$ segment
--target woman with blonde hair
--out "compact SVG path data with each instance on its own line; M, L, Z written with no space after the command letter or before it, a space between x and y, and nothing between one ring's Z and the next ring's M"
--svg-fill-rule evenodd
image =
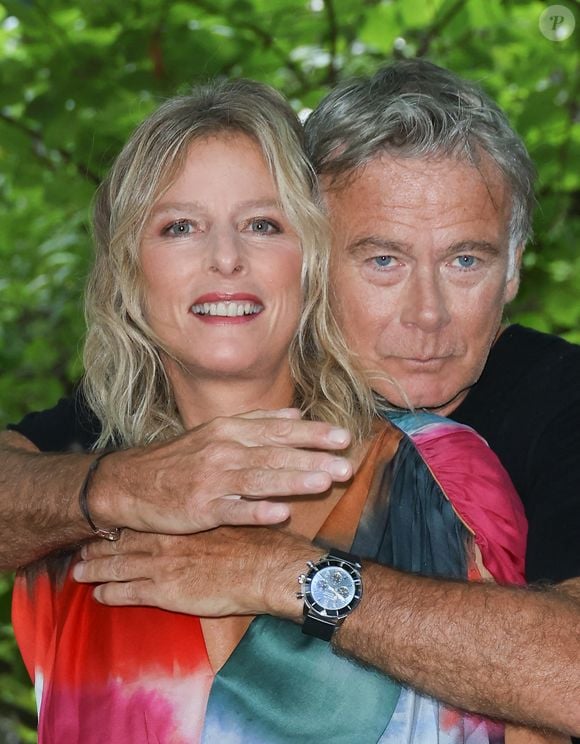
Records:
M303 152L301 127L288 104L269 87L245 80L200 87L188 96L167 101L135 131L96 197L94 226L97 258L87 288L86 400L102 426L94 448L115 448L161 442L218 417L296 407L308 418L325 420L356 433L349 455L357 473L349 485L336 484L317 498L294 500L285 528L330 547L323 579L307 578L320 588L319 604L311 597L303 626L268 616L195 617L186 591L176 598L177 606L109 607L94 600L92 585L73 581L76 559L56 557L57 573L41 568L20 574L14 593L14 623L19 645L37 691L40 744L63 742L274 742L323 738L334 741L374 742L401 729L401 716L419 723L406 738L420 742L434 706L449 742L463 741L464 715L443 715L445 707L413 692L411 698L390 678L333 655L327 641L339 622L361 601L361 563L357 555L406 568L409 560L428 573L482 578L488 565L500 581L522 581L524 533L522 511L506 475L478 437L462 427L426 415L397 420L419 443L376 415L380 405L350 357L329 309L327 281L328 240L312 170ZM80 504L95 534L115 541L120 532L94 524L84 490ZM498 724L478 718L479 742L499 741ZM465 488L465 473L453 468L467 452L478 475ZM115 577L121 581L138 580L150 558L138 551L133 575ZM192 569L186 551L170 563L173 574ZM492 528L487 518L476 524L487 506L506 521ZM450 465L442 482L430 472L435 458ZM188 536L167 537L167 546L187 544ZM348 709L330 705L348 695ZM131 543L128 530L118 544Z

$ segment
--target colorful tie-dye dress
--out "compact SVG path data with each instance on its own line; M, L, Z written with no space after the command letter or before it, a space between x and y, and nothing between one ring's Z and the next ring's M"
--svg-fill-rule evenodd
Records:
M402 686L385 675L334 654L330 644L303 635L298 625L268 616L257 617L217 675L210 666L199 618L153 608L101 606L92 599L90 586L76 584L68 575L56 582L39 570L20 573L14 588L13 621L21 652L35 685L39 708L39 744L235 744L271 744L308 741L338 744L404 743L415 744L496 744L504 740L502 725L454 710ZM354 481L320 529L316 540L323 546L336 546L383 564L424 574L477 580L489 576L502 583L522 583L526 529L522 507L507 476L485 443L471 429L425 413L393 416L393 423L376 436Z

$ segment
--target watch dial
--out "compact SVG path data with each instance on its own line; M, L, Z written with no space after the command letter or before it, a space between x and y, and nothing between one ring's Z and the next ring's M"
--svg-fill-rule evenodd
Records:
M355 584L353 579L347 571L341 568L333 566L328 566L318 571L312 579L310 590L314 601L324 608L331 610L340 610L349 604L355 596Z

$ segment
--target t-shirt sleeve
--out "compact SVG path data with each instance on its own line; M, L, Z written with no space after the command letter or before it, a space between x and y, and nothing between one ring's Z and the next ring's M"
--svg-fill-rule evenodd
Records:
M17 424L9 424L8 429L22 434L42 451L47 452L82 451L91 449L98 436L100 429L98 420L88 407L81 393L77 391L73 396L61 399L53 408L38 412L29 413Z
M453 419L470 425L485 437L505 465L525 506L529 529L526 562L526 577L529 582L547 581L556 582L580 576L580 347L555 336L519 326L510 326L493 347L484 372L465 400L452 414Z

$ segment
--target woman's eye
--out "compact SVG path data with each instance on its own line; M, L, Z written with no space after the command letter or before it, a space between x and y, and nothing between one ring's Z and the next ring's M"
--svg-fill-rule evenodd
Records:
M374 265L379 268L386 268L392 265L394 260L393 256L385 255L377 256L372 258Z
M463 255L456 257L455 261L456 261L459 267L465 269L473 268L477 262L477 258L473 256L469 255Z
M163 233L172 237L178 237L190 234L193 230L193 225L190 220L183 219L174 222L164 228Z
M267 219L263 218L254 218L249 224L251 231L260 234L269 234L274 232L278 233L280 230L277 224Z

